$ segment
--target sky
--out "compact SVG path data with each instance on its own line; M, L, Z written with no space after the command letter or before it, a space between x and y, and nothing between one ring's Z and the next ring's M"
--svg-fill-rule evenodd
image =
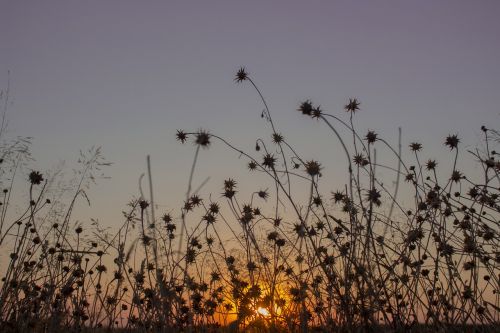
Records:
M244 66L260 88L268 103L277 129L307 158L321 160L325 173L336 174L344 165L339 144L323 124L304 117L296 110L301 101L310 99L325 111L347 119L343 107L351 97L361 100L361 109L356 115L356 123L361 133L368 129L374 130L393 144L397 144L398 127L402 128L404 148L412 141L422 142L426 156L449 158L449 150L442 146L446 135L457 133L466 147L472 148L480 144L482 124L498 129L500 122L500 1L259 1L92 1L16 1L0 0L0 88L5 89L10 72L9 136L34 136L32 151L36 162L32 165L43 172L52 169L65 160L70 169L77 159L79 150L100 145L107 160L114 164L105 171L110 179L100 180L90 193L92 208L78 207L84 218L97 218L109 225L118 225L127 201L138 195L138 179L146 170L146 155L151 156L155 196L160 210L175 210L185 193L194 151L192 144L181 145L174 139L177 128L192 131L204 128L251 152L258 137L269 137L269 126L260 117L263 107L257 94L247 82L236 84L233 79L239 67ZM215 142L210 149L201 152L194 180L195 187L210 176L205 192L219 193L222 179L233 176L250 188L255 184L246 179L245 161Z

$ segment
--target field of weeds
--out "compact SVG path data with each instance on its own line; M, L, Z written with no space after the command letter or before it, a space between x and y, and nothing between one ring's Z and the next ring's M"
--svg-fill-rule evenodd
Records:
M499 246L500 202L500 160L496 151L500 143L500 132L483 126L483 144L470 152L462 149L459 134L443 135L443 158L451 159L451 169L441 169L441 161L423 158L425 149L419 142L392 147L384 136L373 131L360 134L355 125L360 103L355 97L345 102L343 114L327 112L308 99L297 106L296 116L313 119L331 131L331 141L340 144L341 150L334 153L345 162L345 177L340 188L331 188L322 181L322 158L307 160L277 131L265 99L245 68L240 68L234 82L255 89L265 108L261 115L269 129L269 138L256 138L255 151L245 152L220 135L204 130L176 132L180 144L194 142L194 160L184 204L172 213L156 212L150 195L131 200L119 228L112 232L97 223L91 226L80 226L71 218L76 201L87 200L86 189L108 164L97 147L81 154L77 178L66 187L63 196L57 196L57 174L50 175L24 168L30 160L30 141L22 138L9 140L1 127L0 165L1 203L0 246L2 254L0 292L0 326L2 332L379 332L498 332L500 313L500 250ZM238 179L229 178L220 183L220 192L205 195L191 184L201 149L209 149L211 145L226 146L229 153L247 162L246 172L267 178L267 185L245 194L239 190ZM14 208L10 193L24 190L27 194L23 207ZM476 164L474 170L458 170L458 159L470 159ZM377 159L377 151L387 150L388 160ZM410 194L410 200L400 200L401 193Z

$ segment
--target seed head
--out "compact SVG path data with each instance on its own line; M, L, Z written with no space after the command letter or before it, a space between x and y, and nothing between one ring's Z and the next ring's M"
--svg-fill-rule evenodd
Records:
M164 214L162 218L162 219L166 224L167 222L167 224L172 222L172 218L170 214Z
M316 161L313 160L305 162L305 166L306 172L311 176L313 177L319 175L320 175L321 166L319 165L321 164Z
M353 161L356 165L361 166L365 166L369 163L367 159L365 158L363 154L359 153L354 156Z
M234 189L236 185L236 181L234 181L234 180L230 178L224 181L224 191L222 195L227 198L230 199L236 194L236 191Z
M331 194L333 194L333 199L335 203L341 202L343 201L345 197L343 193L339 191L337 191Z
M218 214L220 209L219 205L217 204L219 203L214 202L210 204L209 209L210 213L214 214Z
M245 69L244 67L240 67L240 68L237 72L236 76L234 80L238 83L239 83L248 79L248 74Z
M366 197L367 201L368 201L376 205L376 206L380 206L381 205L381 201L380 199L381 195L379 191L373 188L373 189L368 190Z
M321 106L319 106L315 107L312 111L312 118L317 118L317 119L321 117L323 113L320 107Z
M257 168L257 164L253 161L250 161L248 164L248 166L249 170L253 171Z
M101 272L105 272L107 271L107 267L106 266L101 264L101 265L96 266L96 271L100 272L103 273Z
M414 181L414 174L412 173L408 173L405 177L405 181L410 182Z
M445 146L446 144L452 150L455 148L457 148L458 144L460 141L460 140L457 135L450 135L446 138L445 142Z
M267 199L269 195L267 191L268 190L261 190L257 192L258 196L261 198L265 200Z
M184 202L184 206L183 206L186 211L191 211L193 208L194 207L191 201L189 200L188 200Z
M196 132L196 137L195 144L196 144L204 148L208 148L210 144L210 135L207 131L201 130L199 130L197 134Z
M203 216L203 220L206 221L207 224L214 224L216 220L215 216L212 214L208 213Z
M278 133L273 133L272 138L273 142L277 144L281 143L284 139L283 135Z
M38 185L44 180L42 174L37 171L32 171L29 175L29 179L32 185Z
M303 102L299 105L298 111L302 112L302 114L311 116L313 112L313 108L312 103L310 100L307 100Z
M350 98L349 101L349 103L344 106L344 108L346 112L350 112L354 113L361 108L359 108L360 102L355 98Z
M145 210L149 205L149 203L145 200L141 200L139 201L139 205L141 209L141 210Z
M463 176L461 172L457 170L455 170L452 172L451 179L455 182L459 182L463 177Z
M264 156L263 161L263 165L268 168L270 169L274 169L276 161L276 158L271 154L268 153Z
M422 144L420 143L414 142L409 145L411 150L415 152L417 152L421 150L422 148Z
M437 166L437 162L434 160L428 160L426 164L426 169L429 170L434 170L436 167Z
M478 190L476 189L478 188L473 187L469 189L468 194L471 198L476 198L479 194Z
M369 144L370 144L374 143L377 139L377 134L373 131L368 131L368 132L365 137L365 138Z
M237 184L236 181L230 178L224 181L224 185L225 189L233 189L236 185Z
M192 195L190 199L191 203L195 206L199 206L201 204L202 200L198 195Z
M176 139L182 143L185 143L187 139L187 135L184 131L180 130L177 130L176 137Z

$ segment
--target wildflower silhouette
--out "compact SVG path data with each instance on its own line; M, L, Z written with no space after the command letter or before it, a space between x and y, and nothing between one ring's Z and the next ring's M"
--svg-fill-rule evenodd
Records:
M299 105L298 111L302 112L302 114L311 116L313 113L313 108L312 104L310 100L307 100L303 102Z
M29 181L30 179L31 184L35 185L39 185L43 181L43 177L41 173L37 171L32 171L29 176Z
M241 67L237 72L236 76L234 80L238 83L239 83L248 79L248 73L246 72L244 67Z
M320 165L317 161L312 160L306 162L305 165L306 172L312 177L320 175L321 166Z
M377 139L377 134L373 131L368 131L368 132L365 137L365 138L369 144L370 144L374 143Z
M204 148L208 148L210 144L210 135L207 131L201 130L200 130L196 133L195 138L195 144L196 144Z
M185 143L187 139L188 136L187 135L184 131L180 130L177 130L176 136L177 140L181 142L181 143Z
M415 152L421 151L422 147L422 144L415 142L414 142L410 144L410 149Z
M458 144L460 141L460 140L457 135L448 135L450 136L446 137L445 143L451 150L457 148Z
M437 166L437 162L434 160L428 160L426 164L426 169L429 170L434 170L436 167Z
M349 101L349 103L344 106L345 111L348 112L354 113L358 110L360 109L359 106L360 105L359 101L355 98L350 98Z

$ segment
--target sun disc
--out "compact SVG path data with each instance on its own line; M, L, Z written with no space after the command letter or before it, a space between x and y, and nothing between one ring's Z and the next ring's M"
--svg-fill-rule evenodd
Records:
M266 317L270 315L269 311L266 308L260 307L255 311L258 313Z

